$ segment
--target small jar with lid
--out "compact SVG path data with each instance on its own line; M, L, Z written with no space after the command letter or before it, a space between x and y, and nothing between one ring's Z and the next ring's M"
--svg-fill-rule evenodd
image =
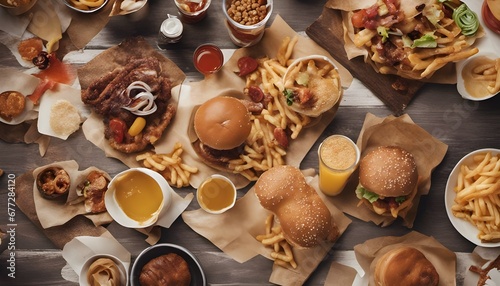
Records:
M168 44L177 43L182 37L183 29L183 25L179 18L172 15L168 15L167 19L164 20L161 25L159 30L157 42L160 49L165 49Z

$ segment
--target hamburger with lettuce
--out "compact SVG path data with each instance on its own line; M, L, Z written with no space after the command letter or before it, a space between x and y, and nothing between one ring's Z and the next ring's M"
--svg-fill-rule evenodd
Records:
M417 165L412 154L402 148L395 146L381 146L368 152L362 159L359 166L359 184L356 190L356 194L360 201L358 205L364 204L371 210L379 215L397 217L399 212L412 206L412 201L417 191L418 175Z

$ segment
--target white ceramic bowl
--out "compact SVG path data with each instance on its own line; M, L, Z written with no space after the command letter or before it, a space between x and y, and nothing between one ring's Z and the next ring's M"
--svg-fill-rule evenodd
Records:
M196 196L201 208L207 212L210 213L215 214L219 214L223 213L232 208L235 204L237 197L237 190L233 182L228 178L222 175L216 174L214 174L209 177L203 182L200 185L196 193ZM199 189L203 186L205 182L213 179L218 180L222 180L226 182L230 185L233 197L231 204L219 210L214 210L207 208L205 204L202 202L203 200L200 196L201 196ZM217 196L216 191L215 189L215 193L208 194L211 196L215 197ZM208 199L210 198L205 198L205 200Z
M123 262L116 257L112 255L108 254L98 254L88 258L82 267L79 276L79 285L82 286L90 286L87 279L87 273L91 264L95 261L100 258L108 258L112 260L118 267L120 274L120 285L128 285L128 270L125 266Z
M467 59L456 64L457 84L457 90L462 98L469 100L476 101L481 101L486 100L495 96L497 94L487 94L481 97L476 97L470 94L467 90L465 86L465 82L463 77L462 72L465 66L480 57L486 57L490 59L496 59L500 57L500 55L493 52L481 52Z
M96 12L103 8L106 4L107 4L108 0L104 0L102 4L100 6L96 7L92 7L89 9L88 10L80 9L76 7L71 4L71 1L67 0L64 0L65 5L71 9L78 12L85 13L87 14Z
M8 0L0 0L0 7L8 8L7 9L8 13L12 15L19 15L24 13L31 9L35 4L36 4L37 0L31 0L24 5L19 6L15 6L11 5L6 1Z
M492 243L483 243L477 236L479 231L476 226L467 221L463 219L458 218L453 215L451 208L453 206L456 195L454 189L457 183L458 176L460 172L460 166L463 164L468 164L473 162L473 157L478 154L490 152L494 155L500 153L500 149L489 148L485 148L474 151L464 156L456 165L453 169L448 178L445 191L445 205L447 214L450 221L457 231L465 238L471 242L479 246L486 247L500 247L500 242Z
M110 182L108 186L108 189L105 195L105 203L108 212L115 221L124 227L133 228L143 228L151 226L157 221L159 217L163 215L169 207L171 203L173 190L172 189L164 177L155 171L145 168L131 168L116 175ZM157 212L148 220L143 222L139 222L128 217L119 205L115 197L116 189L115 187L116 179L125 174L134 171L138 171L146 174L155 180L159 185L162 191L163 196L163 200Z
M130 285L135 286L139 286L139 277L144 265L154 258L170 253L174 253L182 257L187 262L191 276L191 281L190 286L204 286L207 284L204 272L200 263L196 257L187 249L178 245L166 243L159 243L144 250L138 255L134 262L130 272Z

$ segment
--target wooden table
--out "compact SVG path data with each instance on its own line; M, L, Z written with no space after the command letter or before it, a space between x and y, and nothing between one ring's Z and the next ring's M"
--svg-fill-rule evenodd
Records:
M500 96L480 103L463 100L457 92L454 85L429 85L422 89L405 111L416 123L450 147L443 161L433 172L430 193L422 198L413 230L432 236L457 254L459 258L466 257L475 248L453 228L445 212L444 199L445 184L451 170L460 158L471 151L485 147L500 148ZM0 167L5 173L0 179L0 225L5 231L7 222L7 183L9 174L19 176L39 166L70 159L76 160L82 169L92 166L97 166L113 175L127 168L119 161L105 157L102 151L85 139L83 132L79 131L66 141L52 139L47 154L41 158L36 144L9 144L0 140ZM0 285L76 285L77 277L61 256L61 250L56 248L28 219L21 211L17 210L15 214L16 223L15 232L16 279L8 278L6 268L9 251L4 251L0 256ZM171 228L162 230L161 242L169 242L185 246L200 259L210 285L269 285L268 279L271 272L271 261L259 256L243 264L235 262L207 240L193 231L183 222L182 218L178 218ZM169 14L177 14L173 1L150 0L148 15L140 21L133 21L128 17L113 17L107 25L87 46L84 51L68 56L66 60L76 65L82 65L99 52L119 43L126 37L142 35L154 46L160 23ZM370 112L380 117L390 115L391 111L356 79L353 84L346 92L336 117L302 162L301 168L317 168L317 148L322 139L331 134L343 134L356 141L366 114ZM186 74L190 82L203 79L195 69L191 60L194 49L202 43L211 42L224 49L235 49L224 27L220 0L213 0L206 19L196 24L186 24L182 41L161 52L176 63ZM354 246L372 238L389 235L403 235L411 231L397 222L385 228L355 219L308 281L307 285L323 285L331 263L335 261L349 265L355 265ZM321 13L325 0L290 0L286 1L275 1L271 22L278 13L295 31L305 34L305 29L316 20ZM132 260L148 245L144 240L144 236L135 231L123 228L113 223L107 228L132 254ZM0 45L0 65L21 68L5 45ZM466 265L462 265L459 260L457 274L457 284L462 285ZM183 197L194 189L187 188L176 191ZM198 209L198 203L194 199L187 210Z

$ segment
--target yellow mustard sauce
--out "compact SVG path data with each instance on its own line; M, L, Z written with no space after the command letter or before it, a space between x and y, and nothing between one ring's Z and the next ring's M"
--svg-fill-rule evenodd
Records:
M208 209L213 211L217 211L225 208L231 205L233 201L235 196L235 192L232 185L224 179L213 177L207 180L199 187L197 196L200 204L204 206Z
M163 200L163 193L158 183L152 178L146 174L139 171L132 171L121 176L116 182L116 189L115 196L119 205L126 215L135 221L142 222L149 220L159 209Z

